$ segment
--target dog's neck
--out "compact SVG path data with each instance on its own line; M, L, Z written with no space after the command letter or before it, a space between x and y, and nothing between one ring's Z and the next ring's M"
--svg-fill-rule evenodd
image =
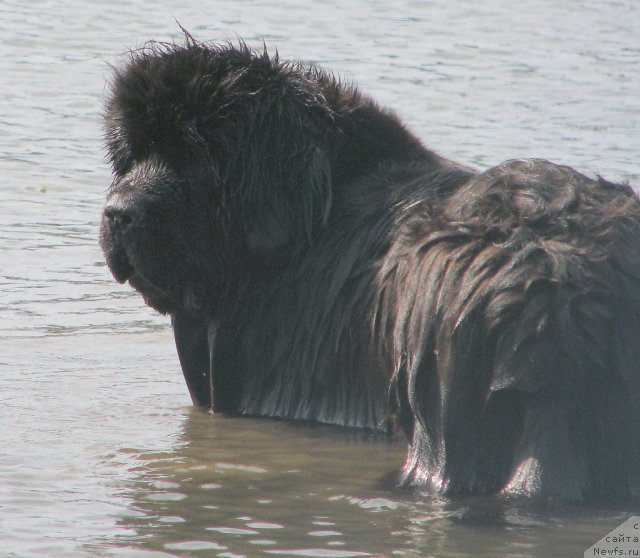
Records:
M391 164L414 162L423 165L437 167L443 165L444 159L428 149L408 130L394 113L384 109L354 88L349 88L337 82L325 83L325 97L335 116L337 128L332 181L338 187L345 185L358 178L378 172L381 167Z

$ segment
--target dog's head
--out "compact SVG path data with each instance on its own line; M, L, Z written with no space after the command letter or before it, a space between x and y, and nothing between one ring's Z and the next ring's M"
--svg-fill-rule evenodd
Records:
M213 312L228 283L255 269L279 265L301 245L308 242L325 223L331 206L330 162L335 133L334 118L322 91L332 79L313 68L281 63L269 54L253 52L244 45L204 45L188 39L185 46L154 44L130 54L124 66L115 70L105 116L106 142L114 177L103 213L99 240L113 275L120 282L128 281L142 294L149 305L164 313L180 310L198 313Z

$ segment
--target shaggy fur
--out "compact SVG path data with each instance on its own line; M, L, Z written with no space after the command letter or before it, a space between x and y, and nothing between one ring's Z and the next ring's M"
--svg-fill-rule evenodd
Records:
M640 466L640 203L631 188L588 177L543 160L510 161L482 173L446 160L423 146L393 114L318 68L289 63L240 46L200 44L189 37L185 46L154 44L135 52L115 74L106 111L106 136L114 178L102 219L101 244L115 279L130 283L154 309L171 315L179 357L194 404L227 413L293 419L405 433L409 448L399 483L429 488L443 494L503 493L562 500L625 498L637 491Z

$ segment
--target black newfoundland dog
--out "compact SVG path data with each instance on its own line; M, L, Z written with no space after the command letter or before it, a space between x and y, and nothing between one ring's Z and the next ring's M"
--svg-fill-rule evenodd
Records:
M171 316L179 358L194 404L234 415L263 416L405 433L409 453L400 474L400 485L425 487L446 495L500 493L561 500L625 499L638 493L640 470L640 202L630 187L587 177L570 168L541 160L512 160L480 173L431 152L389 111L317 67L292 63L240 46L203 44L188 37L185 45L152 44L131 54L115 75L106 109L106 139L115 177L103 212L100 239L110 269L119 282L129 281L151 307Z

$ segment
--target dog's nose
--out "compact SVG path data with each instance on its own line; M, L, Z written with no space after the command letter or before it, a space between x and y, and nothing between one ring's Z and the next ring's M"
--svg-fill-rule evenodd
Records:
M133 220L133 216L131 211L126 209L113 207L106 207L104 210L104 215L111 224L115 227L121 229L127 228L131 224Z
M108 221L111 228L117 230L123 231L127 229L140 218L141 210L137 205L129 203L124 203L118 199L109 203L105 207L103 212L104 218Z

